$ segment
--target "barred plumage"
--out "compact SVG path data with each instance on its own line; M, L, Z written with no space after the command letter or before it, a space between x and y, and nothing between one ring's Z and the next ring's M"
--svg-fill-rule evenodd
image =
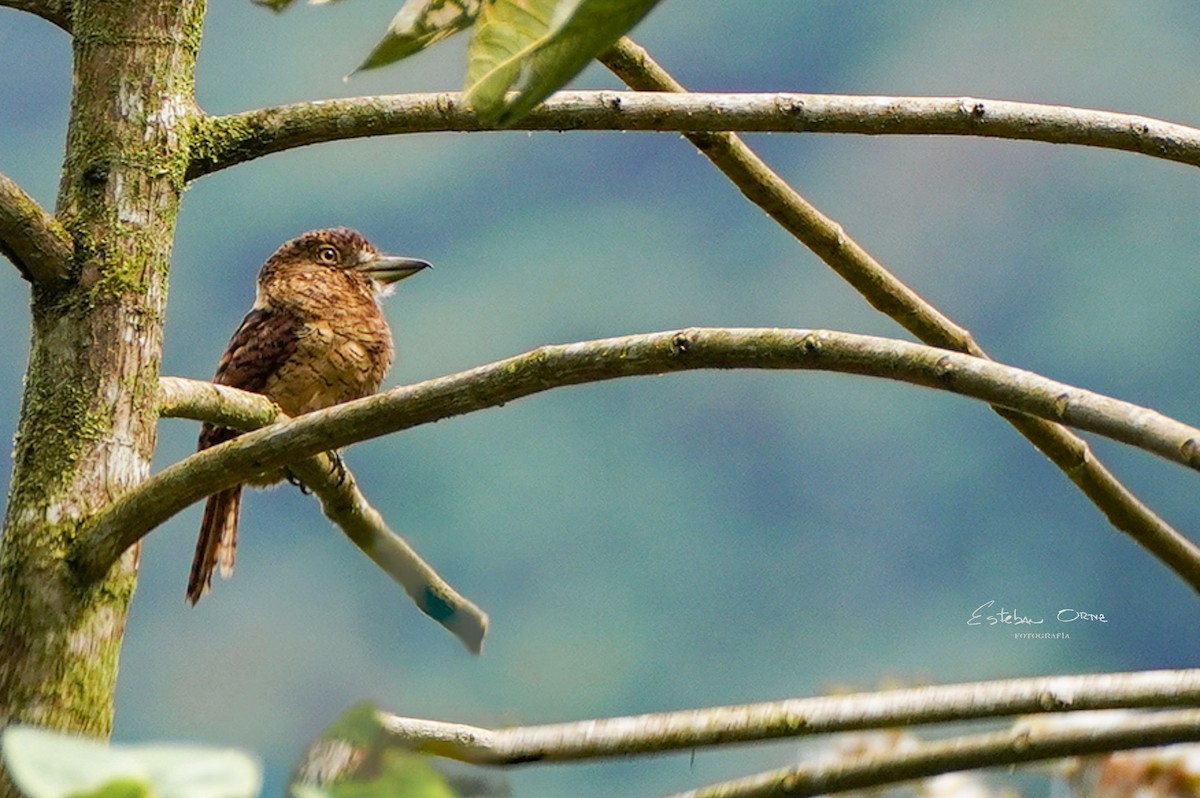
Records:
M345 227L311 231L282 245L266 262L259 273L255 305L234 334L218 366L213 382L265 394L292 417L365 396L377 391L393 359L392 336L378 301L393 283L428 267L427 261L380 254L362 235ZM187 600L194 604L209 590L215 569L227 578L234 568L241 489L241 484L208 497L187 590ZM239 432L205 423L201 430L198 448L202 450L234 438ZM272 484L284 478L283 472L272 472L250 481L254 485Z

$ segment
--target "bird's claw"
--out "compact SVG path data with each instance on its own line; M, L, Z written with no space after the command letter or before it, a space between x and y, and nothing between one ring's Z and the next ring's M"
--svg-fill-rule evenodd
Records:
M285 471L287 482L297 487L303 495L311 495L312 491L304 482L289 469Z
M329 454L332 461L332 467L333 471L336 475L336 483L339 488L343 486L347 478L347 468L343 459L339 452L332 450Z
M334 451L328 452L332 463L331 469L336 478L336 487L342 487L345 483L348 473L344 460L338 452ZM312 491L296 474L289 469L285 469L285 477L288 483L298 488L304 496L311 495Z

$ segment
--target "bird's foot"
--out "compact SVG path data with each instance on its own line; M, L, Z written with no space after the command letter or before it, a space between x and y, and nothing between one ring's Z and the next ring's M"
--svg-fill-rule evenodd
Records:
M288 483L298 488L303 495L311 495L312 491L304 482L289 469L285 469L286 479Z
M336 475L337 483L337 487L342 487L345 483L347 476L347 468L344 460L339 451L330 451L329 454L333 464L333 470Z

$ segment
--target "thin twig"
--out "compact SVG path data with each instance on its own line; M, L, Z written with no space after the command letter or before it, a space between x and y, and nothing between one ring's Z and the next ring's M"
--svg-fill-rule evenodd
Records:
M945 390L1089 430L1132 444L1200 471L1200 430L1142 407L1053 381L1032 373L984 359L905 341L829 331L762 329L688 329L542 347L516 357L336 406L244 435L175 463L93 516L79 536L75 564L85 581L100 577L126 549L173 514L209 494L295 460L396 431L498 405L556 387L634 376L707 368L805 369L869 375ZM1200 592L1200 572L1182 570L1181 577Z
M409 718L379 713L379 720L395 746L479 765L516 765L531 762L562 762L691 750L695 748L836 733L1042 713L1124 708L1194 707L1200 704L1200 669L1026 678L889 690L871 693L818 697L532 726L491 729L464 724ZM1200 734L1200 726L1193 718L1189 734Z
M508 130L593 130L809 132L879 135L954 135L1026 140L1114 149L1200 166L1200 129L1143 116L1080 108L965 97L905 97L824 95L793 93L705 93L663 94L663 89L648 87L642 92L590 91L560 91ZM306 145L362 137L408 133L488 130L458 93L371 96L297 103L199 119L194 133L193 160L187 174L190 180L252 159Z
M65 280L68 276L73 247L70 236L54 216L48 213L16 183L0 173L0 254L12 261L25 279L38 284L51 284Z
M887 270L845 232L841 226L821 213L765 164L737 135L721 133L688 133L688 137L740 190L853 286L873 306L927 343L984 357L988 356L969 334ZM1112 525L1127 534L1194 587L1200 585L1200 549L1137 498L1103 465L1084 440L1054 423L1010 412L1011 408L996 407L996 411L1053 461L1106 516ZM640 47L626 37L601 58L604 63L635 90L683 92L684 88ZM1064 109L1077 116L1079 109Z
M255 429L289 419L278 406L264 395L210 382L174 377L161 377L159 384L159 416L163 418L181 418L203 421L240 430Z
M426 562L405 539L393 531L360 490L353 475L344 463L337 467L327 453L321 453L314 457L289 463L288 467L320 500L324 513L360 550L403 587L418 608L459 638L472 653L480 654L488 623L487 615L476 605L461 595ZM206 421L242 429L253 429L288 419L271 401L264 396L206 382L169 377L160 379L160 416Z

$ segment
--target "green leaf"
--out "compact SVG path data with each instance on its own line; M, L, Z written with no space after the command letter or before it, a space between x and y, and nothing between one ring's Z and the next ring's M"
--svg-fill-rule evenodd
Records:
M5 764L15 783L29 798L139 798L153 795L157 798L250 798L257 795L261 784L260 765L251 757L239 751L175 745L118 746L29 726L9 726L0 739Z
M367 57L354 71L358 72L392 63L422 50L470 26L479 14L483 0L407 0L390 24L387 32Z
M261 788L261 767L256 758L237 749L222 749L194 746L156 744L141 746L121 746L124 750L135 757L148 769L158 798L252 798L258 795Z
M468 63L464 89L467 100L486 123L495 123L504 112L506 92L519 80L526 59L549 32L554 12L559 0L491 0L484 5L476 21L468 51Z
M445 776L430 764L427 757L391 743L384 732L379 711L371 702L362 702L353 706L336 719L309 748L291 785L292 798L380 798L388 795L406 798L455 798L456 794Z
M373 746L378 744L383 733L378 709L372 701L362 701L345 710L322 734L323 739L334 739L355 746Z
M499 121L501 125L510 124L521 118L547 97L578 74L591 60L605 51L646 16L660 0L562 0L552 27L531 58L527 71L527 78L518 97L508 105Z
M326 789L330 798L380 798L384 796L396 796L400 798L457 798L457 794L444 775L431 766L427 757L409 752L392 749L381 752L381 768L377 775L367 778L360 777L340 782Z
M106 783L94 792L76 794L71 798L150 798L153 794L151 785L139 779L127 778L118 778Z
M14 782L23 793L31 798L65 798L69 796L101 794L106 784L140 784L144 795L150 791L149 776L144 767L134 758L123 752L112 750L108 745L88 739L56 733L29 726L9 726L0 738L5 765Z
M493 0L479 17L468 57L467 97L485 122L502 125L512 124L581 71L595 57L608 48L649 13L660 0ZM520 81L520 94L509 102L505 93Z

